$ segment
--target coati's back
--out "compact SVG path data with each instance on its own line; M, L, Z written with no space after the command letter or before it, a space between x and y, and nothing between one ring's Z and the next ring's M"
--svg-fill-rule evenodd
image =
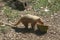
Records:
M34 21L41 25L45 25L44 24L39 16L31 15L32 14L28 14L24 16L29 17L27 18L31 19L31 21L35 22Z
M30 23L35 21L37 19L33 19L33 16L29 14L25 15L21 16L21 17L16 24L13 25L18 25L20 22L25 23Z
M34 15L28 14L26 15L25 16L25 17L31 19L36 20L40 18L40 17Z
M39 19L40 19L40 17L29 14L26 14L28 15L23 15L25 16L21 17L20 21L23 22L25 22L30 23L35 21Z
M17 26L20 22L25 23L33 23L38 21L39 22L42 24L43 23L40 19L40 17L29 14L25 15L24 15L20 18L22 19L18 19L20 20L16 23Z

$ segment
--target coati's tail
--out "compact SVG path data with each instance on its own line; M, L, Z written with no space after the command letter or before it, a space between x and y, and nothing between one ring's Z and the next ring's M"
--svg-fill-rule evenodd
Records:
M13 25L16 26L21 22L21 18ZM25 15L20 15L20 17L23 17Z
M20 19L13 25L16 26L21 22Z

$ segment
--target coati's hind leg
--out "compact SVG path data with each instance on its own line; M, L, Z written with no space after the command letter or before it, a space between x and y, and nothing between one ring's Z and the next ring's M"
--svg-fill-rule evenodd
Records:
M23 23L25 27L25 29L28 29L28 23Z

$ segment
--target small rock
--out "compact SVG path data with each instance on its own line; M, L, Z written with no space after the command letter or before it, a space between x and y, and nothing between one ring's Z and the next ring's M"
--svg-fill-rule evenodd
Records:
M57 13L54 13L54 15L57 15Z
M52 18L54 15L51 15Z

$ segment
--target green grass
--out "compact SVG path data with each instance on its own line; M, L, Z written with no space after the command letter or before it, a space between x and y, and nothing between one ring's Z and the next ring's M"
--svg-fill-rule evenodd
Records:
M33 6L33 9L36 10L41 10L40 7L46 7L46 5L51 12L56 12L60 10L59 7L60 9L60 0L35 0L35 2Z
M2 9L4 10L4 14L10 19L8 20L13 20L18 17L18 11L16 10L11 9L9 6L6 6Z
M44 15L50 15L53 14L54 12L60 11L60 0L33 0L30 2L30 5L32 5L34 11L36 11L37 12L37 14L40 14L40 15L44 16ZM18 10L14 10L14 9L12 9L11 7L8 6L8 5L5 5L5 7L3 7L4 13L5 15L7 15L9 19L9 20L13 20L18 17L19 14L20 14ZM47 7L50 10L48 12L45 12L45 11L41 11L44 10ZM28 10L26 14L29 14L30 12ZM42 9L41 7L43 7ZM7 3L6 3L7 4Z

